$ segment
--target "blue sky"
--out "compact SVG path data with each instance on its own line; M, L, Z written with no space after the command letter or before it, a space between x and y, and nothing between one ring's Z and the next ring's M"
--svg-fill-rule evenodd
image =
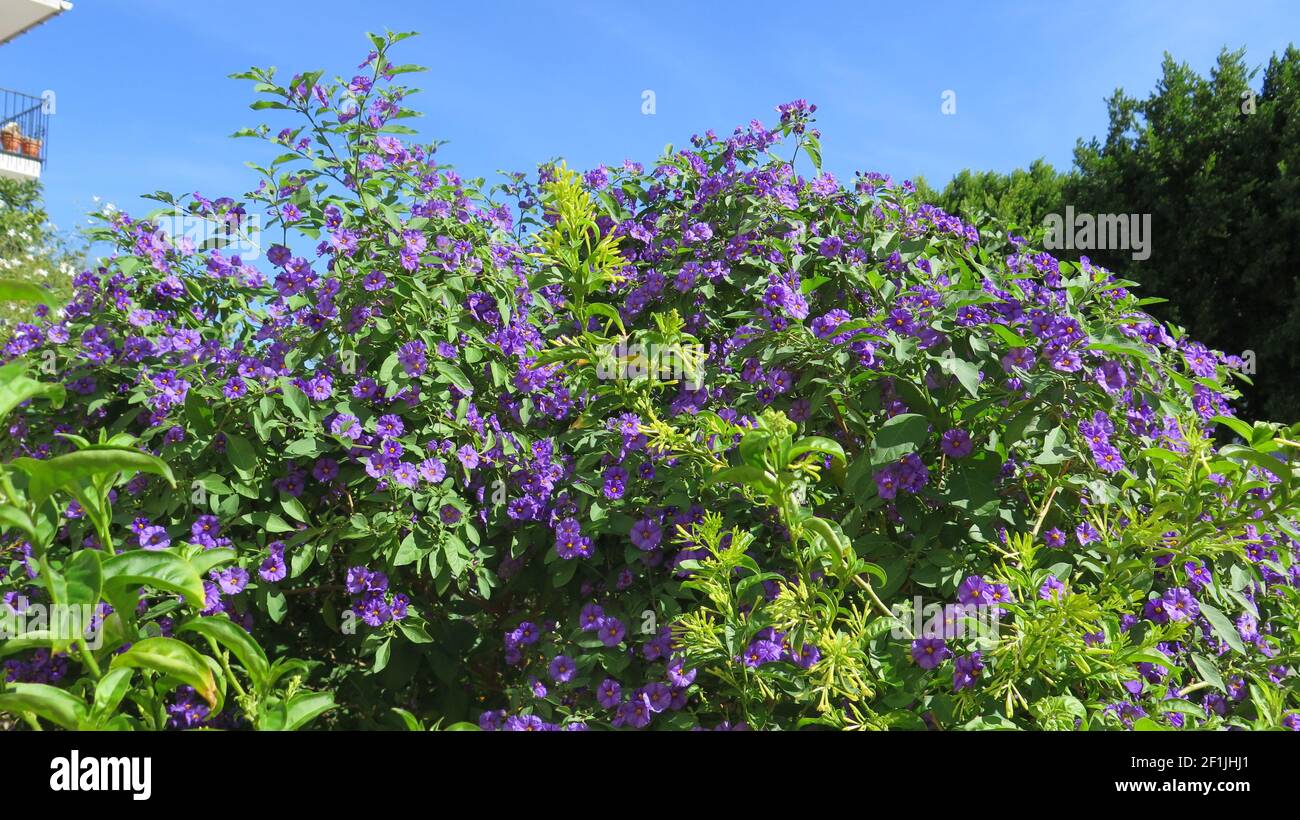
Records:
M801 97L817 104L826 165L844 179L860 168L942 183L961 168L1010 170L1041 156L1067 167L1076 138L1105 132L1104 97L1118 86L1143 96L1154 86L1164 50L1205 72L1222 46L1247 47L1250 65L1259 66L1300 32L1300 3L1100 2L879 3L875 2L657 2L453 3L419 0L220 0L74 0L74 10L0 48L0 86L36 95L49 88L57 95L44 178L49 211L63 230L82 223L96 196L134 213L148 210L137 195L158 189L238 196L256 182L243 162L273 156L262 143L227 138L237 128L262 123L247 84L226 76L253 65L277 65L285 75L312 68L349 77L368 49L365 31L416 30L423 35L400 46L395 58L433 68L417 78L421 137L450 140L440 156L468 175L492 177L498 169L531 170L539 161L561 155L579 169L630 158L650 162L666 144L684 145L691 134L711 128L723 133L754 118L773 123L775 104ZM642 91L656 92L656 114L641 114ZM957 114L941 114L943 91L956 92Z

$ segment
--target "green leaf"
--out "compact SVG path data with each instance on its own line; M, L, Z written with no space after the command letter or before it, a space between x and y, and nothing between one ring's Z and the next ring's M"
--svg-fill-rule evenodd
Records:
M283 402L297 418L304 422L309 422L311 418L310 413L310 402L304 393L295 385L291 383L286 378L281 380L282 396Z
M257 460L252 447L246 438L235 434L227 434L226 445L226 455L231 464L242 478L249 479L253 477L257 464Z
M747 486L765 495L771 495L777 493L777 484L774 476L770 473L756 467L744 465L721 469L711 474L705 481L706 486L718 483L729 483Z
M1220 424L1228 427L1244 439L1248 443L1252 441L1253 429L1247 424L1239 419L1220 415L1216 415L1209 421Z
M803 144L806 152L815 170L819 173L821 172L822 158L821 148L819 139L813 134L809 133L804 137Z
M228 548L207 549L190 557L188 561L200 577L206 576L212 569L221 564L233 561L237 558L235 551Z
M887 587L889 582L888 575L882 566L869 562L861 562L857 564L857 568L861 571L871 575L879 581L882 587Z
M112 669L127 668L138 668L150 670L170 677L190 686L211 705L215 707L217 696L217 687L212 670L201 654L188 645L174 638L154 637L136 642L124 653L113 658Z
M16 714L32 714L66 729L76 730L86 717L86 706L80 699L61 689L46 684L28 683L14 683L8 685L6 691L0 693L0 711Z
M309 523L306 511L301 503L297 498L291 497L286 497L281 501L281 505L287 514L299 521L305 523Z
M64 297L34 283L9 280L0 280L0 302L23 302L43 304L53 307L62 306L66 301Z
M845 549L845 545L839 534L834 531L829 522L816 516L810 516L802 522L803 526L820 537L832 554L838 558Z
M842 466L846 464L846 457L843 449L839 442L829 438L818 436L809 436L800 439L793 444L789 453L788 460L791 464L800 456L808 452L817 452L829 455Z
M7 530L12 527L17 527L29 535L39 540L38 532L34 523L24 510L9 504L0 504L0 530Z
M1051 465L1064 462L1071 452L1066 445L1066 434L1063 428L1059 426L1054 428L1045 436L1042 451L1034 458L1034 463L1042 465Z
M745 433L738 446L738 453L743 464L761 470L766 468L766 454L773 437L769 431L755 429Z
M585 305L589 312L603 316L613 322L618 328L620 333L627 334L620 314L613 306L605 303L593 302Z
M184 624L178 629L178 633L193 632L202 635L228 649L237 659L259 689L268 685L270 665L265 652L253 637L242 627L225 617L200 617Z
M397 707L391 707L390 711L396 713L402 720L407 730L420 732L425 730L422 723L408 710Z
M191 605L199 609L204 608L206 595L201 576L191 563L175 553L167 550L154 551L131 550L104 560L102 565L104 589L129 592L134 600L134 589L142 585L185 596Z
M103 581L100 551L92 549L79 550L65 565L63 573L66 584L66 599L60 603L78 605L92 606L99 603Z
M0 642L0 658L32 649L51 647L56 643L56 632L46 629L21 633Z
M928 419L918 414L908 413L898 415L886 421L877 432L874 440L872 461L874 465L879 466L896 461L904 456L921 448L928 439Z
M1217 668L1210 660L1199 654L1192 654L1192 660L1203 681L1226 694L1227 690L1223 680Z
M979 367L973 363L951 356L940 357L940 368L945 372L955 376L961 384L972 397L978 398L980 382Z
M1224 613L1212 605L1200 601L1200 609L1210 623L1215 633L1231 647L1242 654L1246 654L1246 648L1234 624Z
M325 712L335 708L332 692L304 692L296 695L290 700L287 706L287 714L284 731L293 731L301 728Z
M1073 696L1069 694L1045 697L1036 701L1030 707L1041 728L1052 731L1066 731L1075 729L1075 719L1087 719L1087 710L1083 703Z
M66 392L62 384L49 384L34 380L25 375L25 364L21 361L15 361L0 367L0 421L21 403L33 398L42 397L49 397L56 407L61 407L66 396Z
M167 464L156 457L131 448L103 445L94 445L88 448L47 459L40 460L24 457L13 460L12 464L30 475L28 494L33 504L38 507L57 489L77 485L84 479L124 472L130 474L144 472L162 476L175 488L175 480Z
M135 672L134 668L122 668L109 671L96 684L90 720L93 725L102 726L111 718L128 691Z
M444 361L435 361L434 365L438 372L458 388L462 392L468 394L473 392L473 388L468 378L459 368Z

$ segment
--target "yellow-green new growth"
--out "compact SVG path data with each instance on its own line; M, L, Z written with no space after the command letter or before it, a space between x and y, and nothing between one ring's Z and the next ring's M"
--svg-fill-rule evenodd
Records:
M618 248L618 239L612 234L600 235L595 204L583 186L579 174L562 163L552 168L552 179L542 185L545 208L557 217L556 221L542 232L537 240L541 250L534 254L544 265L553 266L560 274L559 280L568 290L576 317L583 327L590 313L597 313L618 321L618 313L610 306L602 303L588 304L587 297L603 285L623 281L622 270L626 264Z

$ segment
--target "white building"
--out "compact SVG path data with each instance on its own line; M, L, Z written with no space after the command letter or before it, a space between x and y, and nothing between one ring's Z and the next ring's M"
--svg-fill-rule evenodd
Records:
M43 98L0 88L0 176L19 179L39 179L46 156L50 107L49 102ZM71 8L72 4L66 0L0 0L0 46Z

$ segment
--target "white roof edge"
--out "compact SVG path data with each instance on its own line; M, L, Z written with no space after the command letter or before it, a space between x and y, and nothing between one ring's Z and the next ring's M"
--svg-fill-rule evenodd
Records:
M25 2L46 8L48 12L24 24L16 30L5 34L0 33L0 45L6 44L26 32L42 24L54 17L73 8L73 4L67 0L24 0Z

